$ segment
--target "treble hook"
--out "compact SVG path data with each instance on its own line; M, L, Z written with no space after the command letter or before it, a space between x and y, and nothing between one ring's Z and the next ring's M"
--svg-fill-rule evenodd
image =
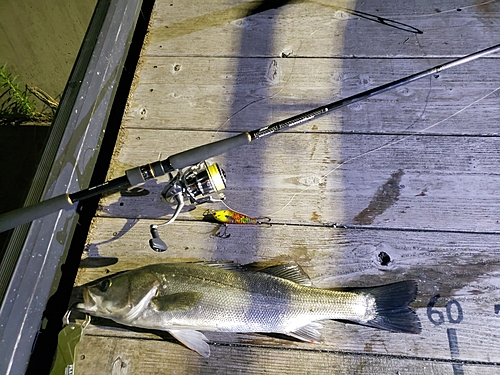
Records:
M72 311L71 307L65 314L63 317L63 326L66 326L73 323L70 322L70 318ZM91 316L87 314L85 314L85 319L83 323L81 325L84 330L90 323L91 321Z

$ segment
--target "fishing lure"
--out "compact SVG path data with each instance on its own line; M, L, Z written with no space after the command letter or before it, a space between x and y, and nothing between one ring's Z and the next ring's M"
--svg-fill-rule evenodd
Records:
M225 238L230 237L230 234L227 234L227 224L252 224L257 225L266 224L270 225L269 223L271 219L269 217L255 218L250 217L246 215L229 209L223 210L212 210L210 209L205 211L204 216L204 220L221 223L224 229L221 234L219 230L215 235L216 237Z
M231 210L225 209L227 210L207 210L204 214L205 217L210 215L217 221L226 224L261 224L268 223L271 219L268 217L256 218L252 218L244 214Z

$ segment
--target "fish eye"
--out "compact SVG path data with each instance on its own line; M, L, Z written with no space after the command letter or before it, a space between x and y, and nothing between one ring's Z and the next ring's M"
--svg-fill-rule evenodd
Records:
M101 282L98 287L101 292L106 292L111 285L112 284L111 280L107 279Z

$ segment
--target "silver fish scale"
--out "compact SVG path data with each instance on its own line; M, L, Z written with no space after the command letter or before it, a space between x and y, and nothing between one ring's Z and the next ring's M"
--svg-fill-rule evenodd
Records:
M159 283L157 297L179 293L187 293L194 292L201 293L201 298L190 308L177 309L173 305L165 311L158 310L150 303L141 315L131 324L145 328L164 329L179 327L206 330L238 332L277 332L284 333L291 332L313 321L329 319L345 319L359 321L366 321L372 319L373 302L365 296L352 293L331 291L302 286L293 282L260 272L248 272L230 271L218 268L191 264L163 264L149 267L148 271L154 273ZM132 270L130 277L131 288L140 288L141 272L145 272L145 268L137 270L136 276Z

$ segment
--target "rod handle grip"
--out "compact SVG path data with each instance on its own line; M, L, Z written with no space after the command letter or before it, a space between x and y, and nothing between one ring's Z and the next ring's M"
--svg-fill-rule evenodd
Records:
M73 203L68 194L63 194L40 202L31 206L20 208L0 215L0 233L45 216L66 208L72 207Z

